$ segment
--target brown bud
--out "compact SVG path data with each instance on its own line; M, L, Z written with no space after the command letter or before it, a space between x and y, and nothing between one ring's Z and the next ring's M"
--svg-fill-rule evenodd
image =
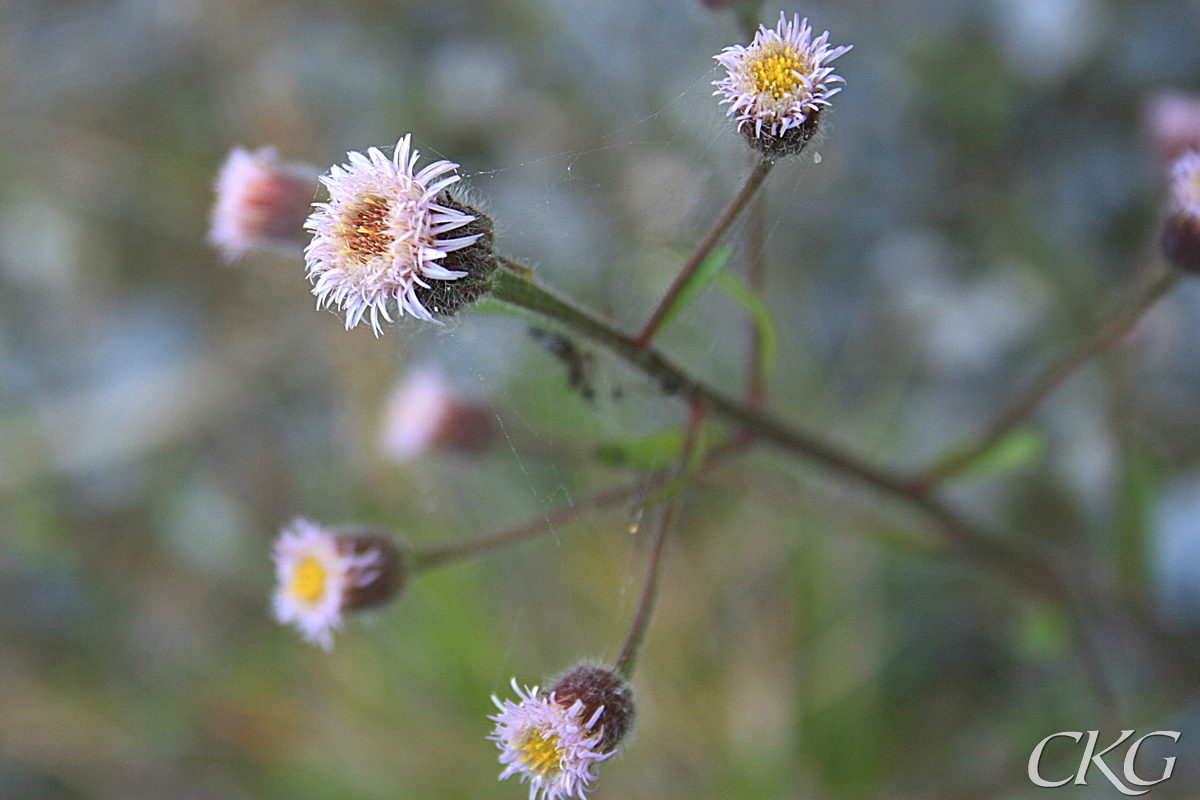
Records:
M1168 215L1162 230L1160 244L1164 257L1178 269L1192 273L1200 273L1200 151L1190 150L1175 161L1172 166L1172 182L1168 206Z
M343 591L341 606L341 611L357 611L382 605L395 597L406 583L408 575L408 565L400 550L390 539L377 534L363 533L336 536L336 546L339 554L348 557L350 565L346 577L346 585Z
M582 665L569 672L554 685L548 692L559 705L570 707L577 701L584 707L577 717L585 722L591 720L599 710L599 717L592 729L601 732L601 741L597 750L601 753L612 752L632 727L635 712L631 688L625 680L610 670L592 665Z

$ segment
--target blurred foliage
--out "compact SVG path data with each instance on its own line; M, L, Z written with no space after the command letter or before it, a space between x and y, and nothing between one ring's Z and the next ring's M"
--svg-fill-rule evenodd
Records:
M632 507L587 516L540 539L417 578L397 605L345 630L327 656L269 620L270 542L292 515L389 527L414 545L453 541L533 518L631 477L635 456L595 463L597 447L621 441L668 447L685 409L596 352L593 398L582 399L520 320L471 313L441 329L401 323L378 339L314 308L298 253L261 253L226 267L205 241L213 175L231 146L275 145L283 158L323 165L412 131L423 154L454 159L497 221L500 247L554 286L632 328L642 320L747 169L748 155L711 96L712 55L740 37L736 18L692 0L409 0L336 4L193 0L12 0L0 6L0 735L0 796L9 800L324 800L524 796L523 787L498 784L488 696L618 650L641 583L644 532ZM1163 179L1139 117L1154 90L1200 90L1200 9L1185 0L945 0L816 2L786 6L856 48L836 63L844 77L820 156L778 166L766 186L767 303L779 349L768 402L781 415L899 470L919 467L982 427L1039 367L1090 330L1146 272ZM1101 660L1120 696L1118 719L1105 719L1075 657L1070 622L975 570L938 557L922 520L767 451L754 451L704 475L684 506L638 677L639 729L620 755L602 766L594 798L1033 797L1024 762L1039 739L1059 730L1182 729L1176 774L1153 797L1195 797L1200 733L1194 695L1162 682L1148 657L1101 631ZM1030 419L1037 432L994 473L954 488L953 503L1020 536L1056 543L1184 636L1195 636L1200 603L1200 291L1185 285L1153 311L1127 345L1065 384ZM410 365L430 361L492 406L502 434L487 452L389 464L377 447L384 396ZM661 346L710 381L740 391L750 297L728 279L677 316ZM1094 772L1092 790L1062 788L1057 797L1112 796Z

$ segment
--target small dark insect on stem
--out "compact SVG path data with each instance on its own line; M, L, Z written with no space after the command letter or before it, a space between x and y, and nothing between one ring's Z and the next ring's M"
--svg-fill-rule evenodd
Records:
M590 403L595 399L595 388L592 380L593 364L593 357L591 353L580 350L569 337L540 327L531 327L529 332L534 341L547 352L566 366L568 386Z

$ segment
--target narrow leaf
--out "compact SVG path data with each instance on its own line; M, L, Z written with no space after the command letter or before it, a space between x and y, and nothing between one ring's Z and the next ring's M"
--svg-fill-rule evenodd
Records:
M717 277L728 260L733 250L732 246L727 245L713 250L701 263L683 286L673 302L664 313L660 326L664 327L681 311L696 300L712 283Z
M743 283L728 273L720 273L716 278L717 285L748 312L758 332L761 351L759 357L765 373L769 376L776 360L778 349L778 332L770 311L759 297Z
M683 442L683 430L679 428L672 428L641 439L601 444L594 450L597 460L607 465L649 471L664 469L673 463Z
M1044 435L1038 430L1028 427L1021 427L1013 430L973 461L951 476L947 476L947 480L976 480L1010 472L1034 462L1041 458L1045 450L1046 444ZM952 452L945 460L949 461L957 454Z

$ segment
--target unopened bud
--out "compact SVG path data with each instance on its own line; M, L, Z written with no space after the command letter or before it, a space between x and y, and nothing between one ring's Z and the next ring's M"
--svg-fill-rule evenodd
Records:
M420 367L413 370L394 389L386 402L381 444L386 455L397 461L408 461L426 452L441 450L472 452L482 449L490 442L495 432L494 416L488 408L460 396L434 367Z
M211 217L209 241L220 250L227 260L233 261L251 249L274 247L289 247L299 251L303 244L303 226L318 186L317 169L306 164L280 162L272 148L265 147L251 153L241 148L235 148L220 169L214 189L216 197Z
M1162 251L1167 260L1182 271L1200 274L1200 151L1191 150L1178 158L1172 165L1172 182L1167 207L1168 216L1163 227L1160 242Z

